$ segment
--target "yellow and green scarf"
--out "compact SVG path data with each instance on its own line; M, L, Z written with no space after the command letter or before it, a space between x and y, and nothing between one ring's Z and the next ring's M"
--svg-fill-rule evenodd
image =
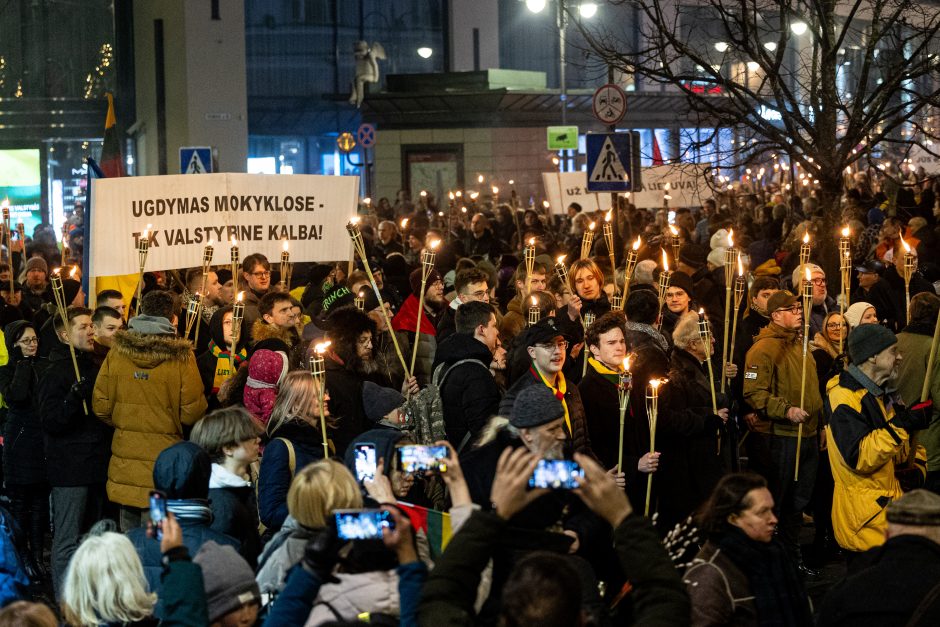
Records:
M530 366L530 373L550 389L563 406L565 422L569 436L573 435L569 412L565 397L567 387L565 378L562 372L557 373L557 387L550 384L534 364Z
M234 355L234 365L231 353L229 351L223 350L215 344L211 339L209 343L209 348L213 356L216 357L216 364L214 370L212 393L217 394L219 389L224 382L234 374L240 364L247 359L247 351L244 347L239 352Z

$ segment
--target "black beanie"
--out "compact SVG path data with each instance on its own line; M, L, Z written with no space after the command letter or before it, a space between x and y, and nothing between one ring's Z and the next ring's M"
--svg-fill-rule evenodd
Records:
M856 327L849 333L848 342L848 354L853 364L859 365L868 359L878 354L882 351L897 343L897 338L892 331L878 324L864 324Z
M406 399L396 390L378 385L370 381L365 381L363 384L362 397L364 409L367 418L373 422L378 422L394 410L402 406Z

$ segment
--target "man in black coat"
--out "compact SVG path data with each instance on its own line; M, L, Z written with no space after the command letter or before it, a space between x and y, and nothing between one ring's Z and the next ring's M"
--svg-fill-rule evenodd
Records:
M885 544L861 554L850 563L846 578L832 589L823 600L817 625L821 627L875 627L940 624L940 547L940 497L926 490L914 490L887 505L888 532Z
M549 389L561 400L565 413L564 426L572 451L593 455L583 407L577 386L569 386L562 371L566 357L568 344L553 317L547 317L527 329L521 337L522 343L531 360L531 364L527 372L521 375L505 394L499 408L499 415L506 416L511 414L517 397L525 388L536 385L543 385Z
M471 301L460 305L456 313L456 332L440 345L436 353L437 361L434 366L435 379L440 391L447 437L459 454L471 439L477 435L499 408L501 393L489 368L499 341L495 307L485 302Z
M498 256L501 248L499 240L495 236L489 226L489 221L485 215L481 213L476 213L471 220L470 234L463 239L463 244L465 255L469 257L479 256L483 256L494 262Z
M897 303L890 284L881 276L885 269L885 265L876 260L872 259L855 268L858 275L858 286L851 294L851 303L867 302L875 308L877 317L879 321L887 320L889 329L898 329L898 321L907 313L897 310Z
M463 304L474 301L489 302L489 275L481 269L474 267L459 271L456 275L454 284L456 296L452 302L446 307L436 328L436 335L439 347L441 343L456 331L456 310Z
M698 314L689 312L679 319L673 334L674 347L671 356L667 383L661 387L656 435L657 446L662 452L661 466L654 476L653 502L659 514L659 530L668 531L691 515L709 496L722 476L730 471L733 445L726 426L729 415L727 396L715 394L717 410L712 405L712 395L718 388L714 380L710 381L706 361L714 354L714 338L706 347L700 335Z
M619 411L620 407L618 386L626 355L626 345L623 326L626 321L620 312L608 312L595 321L587 330L586 343L592 355L589 359L587 373L578 386L584 409L593 450L604 468L614 468L618 465L620 434ZM659 452L640 455L624 450L623 471L628 486L638 482L648 473L655 471L658 464Z
M72 306L67 309L68 330L59 315L54 318L54 326L59 342L49 354L47 368L39 381L40 414L44 436L46 458L52 461L48 467L55 532L52 549L52 565L56 590L61 583L70 558L78 547L80 538L102 517L107 499L105 490L113 430L98 419L91 411L92 391L99 369L92 357L94 334L90 309ZM77 381L68 343L73 347L81 377Z

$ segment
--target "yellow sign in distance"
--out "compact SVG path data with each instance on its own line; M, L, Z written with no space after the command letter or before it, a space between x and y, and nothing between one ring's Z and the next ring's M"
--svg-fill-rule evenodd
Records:
M356 141L352 133L344 132L337 137L337 145L340 151L344 153L348 153L354 149L356 145Z

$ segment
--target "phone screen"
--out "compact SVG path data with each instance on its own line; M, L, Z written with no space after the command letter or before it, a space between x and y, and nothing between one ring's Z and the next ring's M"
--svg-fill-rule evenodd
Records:
M574 477L584 478L584 471L576 462L568 460L554 460L540 459L529 481L529 487L534 488L565 489L574 489L578 487Z
M382 530L386 528L394 528L394 523L388 512L384 510L370 509L362 510L334 510L338 538L344 540L382 540Z
M444 446L408 445L398 448L400 464L402 472L409 473L440 472L446 472L447 467L446 462L448 455L448 449Z
M163 521L167 519L166 498L162 492L154 490L150 492L149 498L150 518L156 532L156 537L158 541L162 541L163 535Z
M360 444L355 447L355 468L357 480L361 483L365 480L375 481L377 461L376 458L376 449L374 444Z

